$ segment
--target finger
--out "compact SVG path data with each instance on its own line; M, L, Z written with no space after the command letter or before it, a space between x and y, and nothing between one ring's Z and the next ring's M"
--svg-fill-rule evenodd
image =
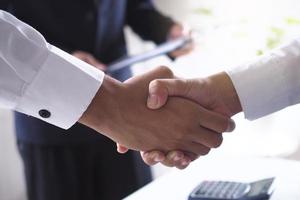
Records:
M184 169L189 166L190 163L195 160L199 158L200 156L190 152L182 151L177 151L178 154L179 152L183 154L184 156L183 158L176 162L173 160L174 161L168 160L168 155L166 159L163 163L162 163L163 165L166 161L167 162L170 164L170 163L177 168L182 170L183 169ZM172 162L174 163L171 163Z
M188 54L193 50L191 49L192 50L187 49L181 49L174 51L169 54L172 58L177 58Z
M124 146L121 145L117 143L117 151L122 154L123 154L127 153L129 149Z
M165 160L165 156L163 152L159 151L150 151L148 152L141 152L141 156L143 160L146 164L151 166L156 164L160 162L163 162Z
M91 55L89 53L81 51L77 51L73 53L73 57L74 56L85 62L89 64L91 64L90 61L90 59Z
M222 143L223 139L222 134L215 132L204 127L198 127L198 131L193 134L188 135L187 138L194 142L198 143L205 146L209 148L215 148L219 147Z
M231 119L220 114L206 109L202 107L199 107L199 117L198 115L199 122L201 126L219 133L228 132L232 132L235 128L235 122Z
M183 160L185 156L183 152L181 151L173 150L175 151L171 151L167 153L166 158L163 162L160 162L164 165L168 167L175 167L180 166L183 161Z
M181 151L184 153L185 157L187 157L192 161L193 161L199 158L200 156L190 152L185 151Z
M185 36L188 37L188 36L191 37L192 33L192 31L189 26L180 24L175 24L177 25L174 25L171 29L169 33L169 39L172 40L177 39L177 38Z
M179 79L159 79L152 81L149 85L149 95L147 103L148 108L153 109L157 109L163 106L167 102L168 96L188 96L189 91L191 87L191 84L189 80Z
M191 143L186 143L182 144L182 148L180 149L184 149L182 150L193 153L198 156L202 156L206 155L210 152L211 148L208 147L198 143L194 142L189 142Z
M107 68L107 66L102 64L97 64L99 65L95 65L96 68L102 71L105 71Z
M106 69L106 65L105 65L95 58L94 56L89 53L81 51L75 51L72 55L89 64L95 67L100 70L104 71Z
M169 39L172 40L176 39L185 35L186 34L185 31L184 26L180 24L176 24L172 27L171 28L171 29L169 33Z
M189 165L192 160L189 156L182 151L176 150L178 151L171 151L167 154L166 159L161 163L164 165L170 167L175 167L179 169L184 169Z
M106 68L107 67L93 56L89 54L88 54L86 58L87 63L88 63L93 66L101 70L105 70Z
M181 162L181 163L176 165L176 168L183 170L183 169L187 168L192 161L191 160L189 157L184 157Z
M79 59L87 63L87 61L85 57L82 53L75 53L72 55Z

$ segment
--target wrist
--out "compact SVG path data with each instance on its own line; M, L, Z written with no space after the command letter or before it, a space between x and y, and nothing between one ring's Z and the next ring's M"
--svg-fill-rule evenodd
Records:
M221 73L216 74L209 77L208 78L211 85L214 91L218 94L219 94L218 97L222 102L228 109L230 117L238 113L242 112L242 107L238 96L232 81L231 80L229 76L225 72L221 72Z
M114 126L112 122L119 114L119 109L118 100L123 86L122 83L106 75L102 84L91 103L80 119L79 122L99 132L107 134L107 133L111 133L110 128Z

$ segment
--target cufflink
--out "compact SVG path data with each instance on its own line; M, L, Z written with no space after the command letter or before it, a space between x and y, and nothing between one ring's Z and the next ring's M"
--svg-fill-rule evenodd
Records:
M52 115L51 114L48 110L43 109L39 111L39 115L43 118L48 118Z

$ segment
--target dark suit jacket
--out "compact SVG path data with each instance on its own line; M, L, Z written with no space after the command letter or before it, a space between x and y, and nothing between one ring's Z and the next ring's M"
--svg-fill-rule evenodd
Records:
M124 26L128 25L140 36L145 40L151 40L157 43L165 41L169 30L173 23L171 19L159 13L154 7L151 0L49 0L0 0L0 5L3 10L9 3L9 9L16 17L32 26L42 33L48 42L57 46L69 52L80 50L86 51L91 53L101 61L107 64L127 54L123 30ZM66 131L52 126L33 118L25 116L21 114L16 114L17 139L34 143L43 143L50 144L80 142L91 139L100 138L99 134L94 134L94 131L80 125L77 125ZM130 71L126 70L114 75L117 79L123 80L127 79L130 75Z

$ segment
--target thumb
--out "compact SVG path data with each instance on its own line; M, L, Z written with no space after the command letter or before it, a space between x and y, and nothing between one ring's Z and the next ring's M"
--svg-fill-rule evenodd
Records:
M123 154L127 153L129 149L122 145L118 143L117 144L117 149L118 153Z
M190 88L190 83L188 80L182 79L156 79L158 80L153 80L149 85L149 94L148 98L147 103L148 108L153 109L158 109L165 105L167 101L169 96L176 96L187 97L188 94L191 87Z

